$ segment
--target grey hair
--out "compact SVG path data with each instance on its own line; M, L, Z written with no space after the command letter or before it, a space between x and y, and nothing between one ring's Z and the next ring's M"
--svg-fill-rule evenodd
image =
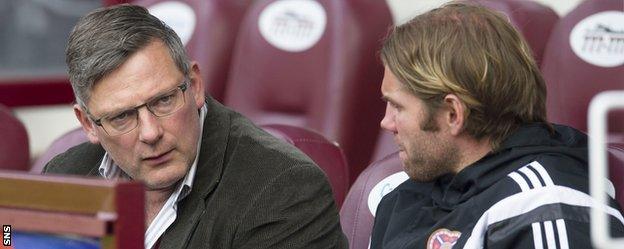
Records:
M148 12L144 7L126 4L97 9L83 17L79 21L71 32L66 50L66 59L69 77L77 103L84 109L90 97L90 93L95 83L118 68L132 55L152 42L158 40L162 41L168 48L171 56L179 70L188 78L190 63L183 44L175 32L163 22Z

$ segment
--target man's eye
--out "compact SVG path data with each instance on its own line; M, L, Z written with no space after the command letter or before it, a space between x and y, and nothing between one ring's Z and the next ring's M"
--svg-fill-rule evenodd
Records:
M129 118L130 116L129 111L125 111L121 113L110 118L110 121L113 122L122 122Z
M160 105L166 105L171 103L173 99L173 94L169 95L167 95L162 97L157 100L157 104Z
M393 102L388 102L391 106L392 107L396 109L399 109L400 107L400 106Z

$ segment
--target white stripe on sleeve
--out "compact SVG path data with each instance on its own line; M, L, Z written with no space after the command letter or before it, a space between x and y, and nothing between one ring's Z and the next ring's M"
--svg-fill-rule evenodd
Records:
M545 221L544 224L545 232L546 236L546 240L548 247L548 249L556 249L556 243L553 226L552 221Z
M560 248L563 249L569 249L569 247L567 233L565 222L563 219L558 219L557 221L556 219L556 223L560 244Z
M539 173L544 182L546 186L550 186L554 185L554 184L551 177L549 175L545 169L539 162L535 161L529 164Z
M542 240L540 223L538 222L534 222L536 223L532 223L532 230L533 234L534 248L537 249L543 249L543 244Z
M624 224L624 218L619 211L602 203L597 202L590 196L580 191L568 187L555 185L534 189L516 194L503 199L492 206L481 216L475 225L464 247L465 248L483 248L483 239L487 231L488 226L494 223L524 214L544 205L555 204L562 204L574 206L595 208L616 218L620 223Z
M518 173L517 172L513 172L508 175L508 176L514 180L519 186L520 187L522 192L524 192L530 190L530 188L528 184L524 178Z
M526 166L524 167L522 167L519 171L525 174L531 182L531 183L533 186L533 188L538 188L543 186L542 184L535 173Z

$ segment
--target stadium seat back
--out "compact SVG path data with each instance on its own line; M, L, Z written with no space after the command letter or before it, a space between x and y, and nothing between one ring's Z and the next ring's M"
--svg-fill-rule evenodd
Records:
M41 173L46 164L53 158L57 155L62 153L72 147L88 141L88 139L85 133L81 127L78 127L67 132L56 139L52 143L48 148L35 162L31 167L30 171L34 173Z
M226 86L233 48L241 21L247 8L253 0L185 0L181 1L159 0L138 0L132 2L146 7L154 15L162 20L174 29L185 45L191 59L198 62L202 74L206 92L218 101L222 101Z
M272 124L261 126L264 130L277 137L295 146L307 155L324 171L327 176L332 188L337 206L340 208L346 196L349 186L349 175L347 162L342 150L337 143L329 140L320 134L307 129L288 125Z
M379 98L379 88L382 80L383 68L377 55L381 41L392 22L386 2L375 0L321 0L317 1L301 0L282 1L272 0L258 0L249 10L243 22L235 51L225 100L225 104L244 114L258 124L279 123L312 129L339 143L344 150L351 169L351 181L368 164L378 132L378 123L383 112L383 104Z
M0 169L8 169L13 170L28 171L30 163L29 138L25 127L22 122L15 117L10 109L1 104L0 105L0 137L2 138L0 141Z
M587 113L590 100L598 93L607 90L620 90L624 88L624 2L616 0L586 0L560 20L553 31L546 50L542 70L548 89L547 106L549 121L569 125L587 132ZM615 113L609 119L609 134L624 134L624 116L621 111Z
M550 8L537 2L529 0L476 0L476 2L482 5L501 12L507 16L512 24L523 36L531 48L533 52L534 59L538 62L538 66L542 62L544 51L553 28L559 19L559 16Z
M369 248L370 238L374 221L374 217L377 206L383 196L408 179L408 175L404 172L397 151L373 163L360 174L350 190L346 198L340 211L341 224L344 232L348 239L350 245L350 249L365 249Z

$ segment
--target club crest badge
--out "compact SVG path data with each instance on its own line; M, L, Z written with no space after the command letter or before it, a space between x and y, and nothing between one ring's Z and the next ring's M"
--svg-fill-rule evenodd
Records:
M451 249L456 243L460 237L461 233L457 231L451 231L445 228L441 228L433 232L430 236L427 242L427 249Z

